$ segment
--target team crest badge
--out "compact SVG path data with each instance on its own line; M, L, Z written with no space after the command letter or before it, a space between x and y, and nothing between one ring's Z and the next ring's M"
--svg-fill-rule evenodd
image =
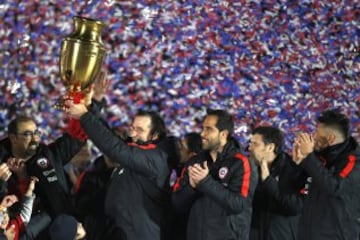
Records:
M219 170L219 177L220 179L224 179L226 176L228 172L228 168L226 167L221 167Z
M36 163L37 163L37 164L40 168L45 169L49 166L49 161L45 158L42 158L38 159Z

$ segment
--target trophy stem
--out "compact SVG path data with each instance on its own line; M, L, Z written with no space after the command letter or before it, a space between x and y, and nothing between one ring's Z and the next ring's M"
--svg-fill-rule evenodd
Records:
M67 107L65 103L65 101L70 100L70 99L76 104L80 103L84 96L83 92L82 92L80 83L70 87L70 89L68 89L66 95L59 98L56 102L54 106L57 109L66 109Z

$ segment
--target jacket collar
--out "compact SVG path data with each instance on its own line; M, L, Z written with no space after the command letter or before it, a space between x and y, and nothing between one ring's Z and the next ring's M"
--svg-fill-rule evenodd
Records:
M336 159L337 159L343 154L347 154L356 149L358 145L354 138L352 137L349 138L343 142L332 146L330 146L318 152L319 156L326 161L327 165L333 165Z
M229 157L233 156L237 153L241 151L241 148L239 144L236 139L232 138L230 138L230 140L226 143L222 152L217 154L217 157L216 162L221 162L225 159ZM211 159L209 150L205 153L209 156L209 159Z
M289 161L290 156L286 153L285 152L281 152L281 153L277 155L271 166L270 170L271 174L273 174L278 175L283 168L286 163L286 161Z

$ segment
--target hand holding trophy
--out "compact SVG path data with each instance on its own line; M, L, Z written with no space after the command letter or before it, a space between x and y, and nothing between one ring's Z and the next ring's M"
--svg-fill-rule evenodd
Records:
M91 98L93 91L93 83L100 75L103 62L105 55L105 48L101 38L101 31L104 26L103 22L87 18L77 17L74 17L74 23L75 23L73 32L65 38L62 42L60 57L60 70L61 80L68 90L65 95L56 106L57 107L66 110L67 106L66 103L68 100L72 104L78 104L77 108L84 107L82 103L91 102ZM69 119L67 131L73 137L83 140L87 140L87 135L82 129L79 120L73 117Z

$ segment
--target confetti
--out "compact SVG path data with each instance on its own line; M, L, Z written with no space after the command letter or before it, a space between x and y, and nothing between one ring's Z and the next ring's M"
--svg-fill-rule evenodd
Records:
M24 1L20 3L4 0L0 5L0 59L1 63L0 74L1 103L0 112L0 137L6 136L6 125L17 113L32 113L48 136L44 141L51 141L60 135L65 124L63 114L52 106L65 90L59 76L59 55L61 39L72 31L73 23L72 17L77 15L102 20L107 24L102 37L107 49L105 64L112 86L107 98L108 105L104 113L111 126L126 126L139 108L159 110L172 134L179 136L191 131L199 131L206 107L226 109L235 116L236 126L235 135L245 147L253 128L261 124L270 124L280 127L286 134L286 145L290 149L293 136L296 131L313 131L317 113L328 108L340 108L351 117L354 136L360 141L360 102L359 11L360 5L356 0L333 1L273 1L266 3L259 1L200 0L160 1L141 0L137 1L90 0L86 1Z

